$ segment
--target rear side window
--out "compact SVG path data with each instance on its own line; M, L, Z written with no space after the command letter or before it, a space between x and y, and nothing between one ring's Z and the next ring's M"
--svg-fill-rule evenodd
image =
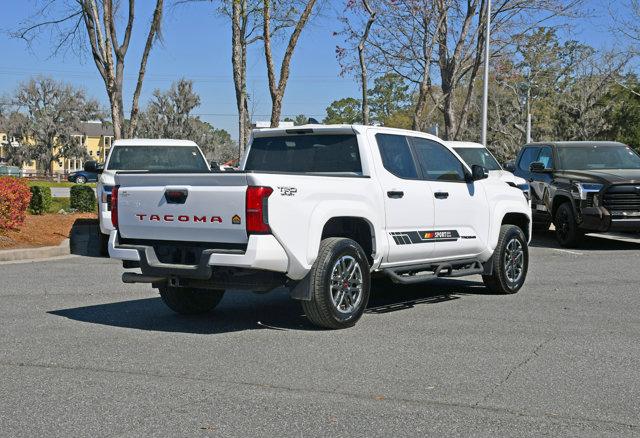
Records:
M518 166L522 170L528 172L530 171L530 164L536 160L540 149L540 147L528 147L523 150Z
M422 138L413 137L411 140L414 146L418 162L421 168L425 180L433 181L466 182L464 166L448 149L437 142Z
M245 167L246 170L296 173L345 173L361 175L362 169L357 140L355 135L315 135L291 135L254 138Z
M376 139L382 159L384 168L394 175L406 179L417 179L418 177L416 168L406 136L387 134L376 134Z

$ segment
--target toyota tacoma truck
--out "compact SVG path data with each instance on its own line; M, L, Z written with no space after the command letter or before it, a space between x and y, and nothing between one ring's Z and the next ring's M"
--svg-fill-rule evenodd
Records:
M171 310L184 314L206 313L220 302L225 291L241 289L264 292L286 285L292 298L300 301L306 317L317 326L336 329L353 325L364 314L369 298L372 274L385 275L398 284L413 284L437 278L481 275L487 288L496 293L515 293L523 286L528 270L528 244L531 233L531 210L522 190L488 176L488 170L478 165L469 166L437 137L424 133L380 127L352 125L307 125L289 129L280 128L255 130L238 171L220 173L202 172L116 172L110 212L114 229L109 236L110 257L123 260L124 268L140 269L123 273L124 283L151 283Z
M556 237L561 245L567 247L579 246L585 233L594 232L623 231L640 232L640 156L628 146L618 142L586 141L572 142L556 142L534 143L523 146L514 164L514 173L530 182L532 198L533 229L548 229L550 224L554 223Z

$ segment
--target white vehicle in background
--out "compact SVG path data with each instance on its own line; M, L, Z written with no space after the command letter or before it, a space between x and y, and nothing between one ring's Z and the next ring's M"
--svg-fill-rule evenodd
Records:
M488 169L490 177L497 178L512 186L518 187L526 193L528 200L530 197L530 187L528 183L525 179L516 176L512 173L503 169L495 157L491 153L491 152L480 143L463 141L446 141L445 144L455 151L469 166L478 165Z
M128 139L124 140L116 140L113 144L103 170L96 168L86 168L87 171L95 171L101 173L98 180L96 191L98 202L101 254L107 255L107 250L109 235L114 228L111 221L111 195L115 182L115 173L121 171L147 173L196 173L209 172L210 168L204 155L196 143L186 140L158 139Z

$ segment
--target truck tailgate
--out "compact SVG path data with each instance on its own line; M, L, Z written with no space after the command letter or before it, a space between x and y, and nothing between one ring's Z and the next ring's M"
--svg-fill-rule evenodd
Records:
M233 243L242 244L248 240L245 228L245 203L247 180L245 173L197 174L160 174L124 173L115 175L115 183L119 186L117 207L118 211L118 226L120 237L124 239Z

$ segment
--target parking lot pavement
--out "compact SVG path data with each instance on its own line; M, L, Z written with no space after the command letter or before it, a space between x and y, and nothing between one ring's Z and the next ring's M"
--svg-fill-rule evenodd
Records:
M533 241L529 276L524 288L515 296L489 296L478 278L439 280L419 286L404 287L378 282L367 313L355 328L341 331L318 331L306 324L298 304L290 300L283 289L267 295L228 292L219 308L209 317L187 318L171 314L148 286L121 284L119 263L101 258L72 256L47 262L2 264L0 270L0 435L4 436L64 435L85 436L333 436L450 435L515 436L565 435L582 436L631 436L640 434L640 293L640 243L590 237L583 248L568 251L557 247L549 234Z

